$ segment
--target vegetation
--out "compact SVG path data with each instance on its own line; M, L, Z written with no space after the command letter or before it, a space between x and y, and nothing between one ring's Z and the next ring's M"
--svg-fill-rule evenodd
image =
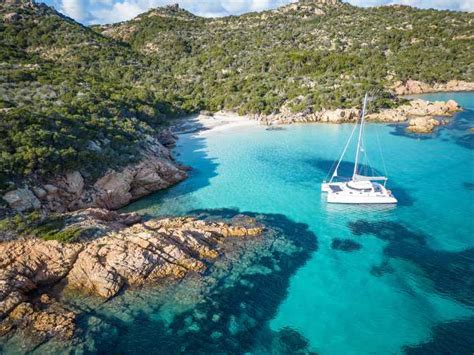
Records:
M270 113L278 111L285 104L295 111L307 109L318 111L324 108L349 107L357 106L363 93L369 88L387 89L395 82L410 79L432 82L445 82L452 79L474 80L472 53L474 49L474 14L431 10L420 10L405 6L389 6L365 9L345 4L325 5L315 0L308 0L273 11L219 19L205 19L186 16L186 11L153 10L129 22L94 28L106 36L129 43L132 48L169 66L185 92L184 96L193 100L189 106L197 104L210 110L228 109L246 113ZM167 50L172 45L173 51Z
M453 79L474 81L472 57L474 37L473 14L447 11L421 10L403 6L394 6L363 9L346 4L326 5L313 0L306 0L277 10L215 19L200 18L180 9L170 8L154 9L131 21L105 26L84 27L43 4L22 3L18 5L3 5L0 9L0 92L0 182L44 177L77 168L92 181L107 168L126 164L137 159L147 136L167 123L171 117L200 110L235 110L241 113L272 113L284 106L296 111L357 106L364 91L371 87L386 90L395 82L410 79L432 82L442 82ZM387 92L379 102L379 106L386 106L392 103Z
M81 236L85 234L87 230L77 227L67 227L66 218L60 215L54 215L44 218L36 211L24 216L18 214L14 216L5 218L0 221L0 235L3 234L15 235L18 237L37 237L46 240L56 240L65 243L77 241Z
M20 6L0 8L0 18L14 11L20 17L16 20L0 22L0 180L45 177L68 170L80 168L83 176L94 179L108 167L118 166L134 161L139 155L141 147L146 137L165 124L168 118L183 112L174 94L167 93L159 73L153 71L154 64L127 46L106 38L60 15L46 6L26 3Z

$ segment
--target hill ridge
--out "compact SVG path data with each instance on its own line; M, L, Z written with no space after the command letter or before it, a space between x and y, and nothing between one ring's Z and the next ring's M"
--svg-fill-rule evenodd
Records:
M474 14L400 7L360 8L341 2L334 6L315 1L305 1L272 11L211 19L199 17L179 8L152 9L134 20L112 25L85 27L42 4L31 6L24 2L8 1L10 5L0 6L0 123L0 189L22 180L42 178L78 168L86 179L92 181L109 169L129 164L139 159L148 138L175 116L202 110L214 111L225 110L254 115L312 113L327 109L352 109L358 107L365 90L376 89L382 93L375 108L396 106L400 103L393 95L394 87L410 80L432 84L458 80L474 83L472 56L474 49ZM172 16L147 16L147 14L171 14ZM18 11L10 10L19 3Z

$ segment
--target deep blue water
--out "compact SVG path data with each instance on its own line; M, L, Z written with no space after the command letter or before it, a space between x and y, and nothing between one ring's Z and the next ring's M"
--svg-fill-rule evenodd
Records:
M350 134L351 125L292 125L281 131L267 131L261 127L248 127L181 137L176 150L180 161L194 168L189 179L171 189L136 202L129 209L153 215L186 214L197 209L229 208L267 214L281 214L292 221L306 224L317 240L318 248L312 252L308 261L291 276L285 295L267 324L272 331L290 330L297 332L311 350L323 354L341 354L427 352L473 353L474 347L474 134L468 130L474 126L474 93L444 93L422 95L429 100L455 99L466 109L454 117L451 124L427 136L405 135L400 127L370 123L366 130L366 149L369 153L371 167L382 172L386 169L389 179L388 185L401 202L397 207L380 207L328 205L320 191L320 185ZM350 171L353 154L349 155L342 168Z

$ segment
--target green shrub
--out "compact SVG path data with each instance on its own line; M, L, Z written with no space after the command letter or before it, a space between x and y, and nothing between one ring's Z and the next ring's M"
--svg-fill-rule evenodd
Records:
M387 88L396 81L411 79L435 83L454 79L474 81L472 62L473 44L472 13L414 9L406 6L394 7L358 8L347 4L336 7L323 7L325 15L317 17L312 9L307 13L291 12L287 13L267 12L265 21L258 13L215 19L200 18L183 11L154 10L137 20L106 26L85 27L58 14L52 9L37 6L16 8L6 5L0 8L0 18L11 12L21 13L22 21L0 22L0 187L8 181L49 176L78 168L89 180L98 177L108 168L114 168L139 160L140 147L146 136L167 125L173 117L201 110L234 110L241 114L276 112L289 101L294 112L359 106L365 91L376 89L382 93L373 108L378 109L400 104L387 94ZM310 2L306 6L320 6Z
M0 220L0 233L4 232L12 232L22 237L34 237L41 238L45 240L56 240L63 243L73 242L78 240L86 231L85 229L77 227L68 227L66 221L66 217L59 215L53 215L43 219L37 211L35 211L23 216L19 214Z

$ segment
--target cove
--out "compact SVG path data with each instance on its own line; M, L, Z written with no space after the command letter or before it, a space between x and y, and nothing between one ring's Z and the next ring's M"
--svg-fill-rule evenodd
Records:
M457 100L465 110L454 117L450 124L426 136L410 135L391 125L369 124L366 131L366 146L371 155L370 167L383 172L385 163L389 179L388 186L400 201L398 207L328 205L320 191L320 182L324 180L332 163L338 156L352 128L349 124L335 125L315 124L286 126L284 130L268 131L262 127L252 126L182 135L175 150L178 161L193 167L189 179L166 191L157 193L132 204L127 209L154 216L183 215L200 210L228 209L258 214L281 215L293 223L305 225L317 240L318 247L310 250L308 258L290 277L289 283L282 283L283 293L274 313L264 320L270 331L301 345L302 349L323 354L416 353L436 348L439 352L471 353L472 345L468 337L473 326L474 260L474 228L472 220L474 205L473 133L468 129L474 125L474 93L443 93L424 95L429 100ZM350 252L331 247L340 240L359 246ZM266 352L257 344L242 338L243 345L253 353ZM272 294L262 292L260 308L271 301ZM459 335L458 348L453 350L452 334ZM244 320L235 319L235 328L245 326ZM347 160L341 168L350 170L352 161ZM384 162L378 155L380 141ZM223 301L236 298L219 298Z

